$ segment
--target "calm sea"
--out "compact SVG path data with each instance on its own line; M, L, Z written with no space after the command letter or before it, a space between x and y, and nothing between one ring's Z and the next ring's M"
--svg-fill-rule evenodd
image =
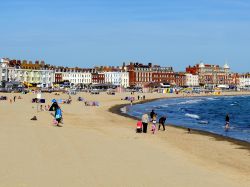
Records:
M158 115L158 118L163 115L167 115L167 123L172 124L179 126L186 127L206 131L225 136L245 141L250 142L250 96L228 96L224 97L216 97L182 98L162 99L155 101L131 106L127 106L126 111L127 114L140 118L145 113L150 113L153 108ZM230 119L230 129L227 131L225 131L225 117L228 112Z

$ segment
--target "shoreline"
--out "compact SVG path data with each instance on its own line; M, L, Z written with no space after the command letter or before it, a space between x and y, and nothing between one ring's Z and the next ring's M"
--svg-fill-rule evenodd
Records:
M190 128L191 130L191 134L198 134L204 136L208 136L213 138L217 141L227 141L236 145L241 146L240 148L247 150L250 152L250 142L245 141L230 137L228 137L218 134L206 131ZM136 117L135 117L121 111L121 108L131 105L129 104L119 104L111 107L107 110L110 112L126 118L129 118L135 120L141 119ZM227 95L205 96L194 96L184 97L180 97L162 98L147 99L142 101L139 101L135 103L133 103L133 105L142 104L152 102L158 100L164 99L183 98L202 97L219 97L224 96L228 97L233 96L250 96L250 95L246 95L245 94L241 95ZM167 124L167 126L169 126L187 131L187 128L185 127L172 124Z

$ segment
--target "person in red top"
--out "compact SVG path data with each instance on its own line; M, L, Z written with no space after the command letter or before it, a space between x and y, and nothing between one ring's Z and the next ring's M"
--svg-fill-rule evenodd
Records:
M136 133L142 133L142 121L138 121L137 124Z

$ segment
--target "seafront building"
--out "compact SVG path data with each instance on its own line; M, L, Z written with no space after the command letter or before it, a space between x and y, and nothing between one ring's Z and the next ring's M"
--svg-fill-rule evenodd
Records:
M240 74L239 80L239 84L240 88L246 88L250 89L250 73L245 74L241 75Z
M54 71L51 67L50 65L46 65L43 61L37 61L34 63L31 62L33 61L29 61L29 62L25 60L21 61L19 60L1 59L1 72L4 72L1 77L1 81L12 82L23 82L21 83L28 85L26 86L33 85L43 87L51 87L53 86L54 78Z
M104 84L105 82L105 74L102 72L94 72L96 73L92 73L92 84Z
M0 62L1 62L0 69L0 82L7 81L8 81L8 65L9 59L1 59Z
M176 77L172 67L167 67L153 66L152 69L152 82L157 83L166 83L170 85L172 85L176 84Z
M129 85L129 73L124 71L113 71L109 72L104 72L105 82L107 84L111 84L117 86L124 87L122 88L127 88Z
M130 64L126 66L127 70L129 73L129 85L132 86L144 87L150 85L150 84L154 84L156 85L160 83L166 83L170 85L175 85L177 81L176 82L176 78L178 78L174 72L172 67L161 67L157 65L152 65L152 63L148 63L147 65L139 63L133 63L131 62Z
M194 75L190 73L185 73L185 86L190 87L194 87L199 86L199 76L198 75Z
M6 58L2 58L0 66L0 82L20 82L27 86L49 87L65 85L77 87L87 87L93 85L105 85L115 86L123 88L133 87L142 88L146 88L158 87L164 85L164 87L188 87L203 86L209 88L214 88L220 86L227 88L248 87L249 85L249 74L244 75L240 75L236 73L232 73L229 66L226 63L222 68L218 65L213 65L201 63L186 68L186 72L175 72L171 66L166 67L162 67L158 65L153 65L152 63L144 64L136 62L124 63L120 66L103 66L91 68L71 68L59 66L52 66L42 61L35 61L35 62L24 60L13 60Z
M209 87L215 87L219 85L228 85L231 83L230 78L231 80L230 73L230 67L226 64L222 67L218 66L220 65L215 65L205 64L201 62L200 64L196 64L196 65L192 67L190 66L186 68L186 73L187 73L200 76L199 77L199 83L202 85Z
M62 67L58 67L54 69L55 71L55 83L59 84L60 83L64 82L68 82L73 86L85 85L86 86L92 83L92 74L94 71L93 69L75 68L68 68Z

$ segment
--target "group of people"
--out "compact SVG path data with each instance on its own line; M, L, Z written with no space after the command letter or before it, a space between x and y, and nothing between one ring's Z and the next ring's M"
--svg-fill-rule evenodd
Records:
M155 134L157 127L157 115L153 109L150 113L150 120L148 114L146 114L146 113L142 115L142 119L141 120L137 122L137 126L136 131L138 133L144 132L142 133L147 133L147 128L150 121L152 124L151 128L152 134ZM165 116L160 117L158 123L158 132L161 128L161 126L163 127L163 131L165 131L165 123L167 118L166 114Z
M10 97L10 103L15 102L16 102L16 98L21 99L23 98L20 96L16 97L18 96L14 96L12 100Z
M44 105L44 108L43 105L40 105L40 111L48 111L50 107L50 105Z
M137 98L139 100L145 100L146 99L145 95L138 95Z

